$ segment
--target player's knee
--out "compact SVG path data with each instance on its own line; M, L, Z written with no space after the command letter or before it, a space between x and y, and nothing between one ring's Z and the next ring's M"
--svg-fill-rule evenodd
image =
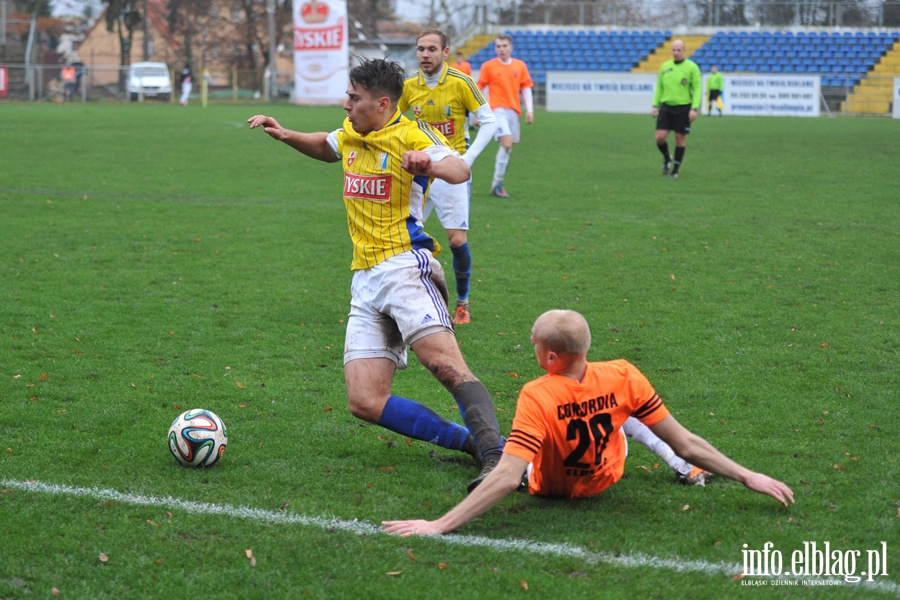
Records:
M451 247L459 247L467 243L467 233L463 230L448 230L448 240Z
M382 400L370 396L352 395L348 395L348 408L351 414L358 419L377 424L381 417L386 402L386 398Z

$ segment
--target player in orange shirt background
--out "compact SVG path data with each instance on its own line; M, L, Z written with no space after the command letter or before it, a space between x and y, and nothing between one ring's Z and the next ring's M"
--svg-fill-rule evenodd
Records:
M467 75L471 76L472 72L471 64L466 60L465 55L460 51L456 51L456 62L455 62L449 66Z
M495 136L500 145L495 160L495 169L491 187L491 195L503 198L509 198L504 185L504 180L514 143L518 143L520 139L519 120L524 103L526 124L531 124L534 120L532 87L534 83L529 74L527 66L523 61L511 57L513 47L511 37L507 35L498 35L495 40L495 50L497 57L482 64L477 85L482 89L487 88L488 101L497 118L498 126Z
M531 495L578 497L596 495L612 485L622 476L627 445L622 426L632 415L672 447L678 455L711 472L737 481L754 491L771 496L785 506L794 503L793 491L784 483L748 469L728 458L702 438L684 428L669 412L648 380L636 367L624 360L588 362L585 355L590 347L590 329L583 316L575 311L553 310L542 314L533 325L531 340L540 366L548 374L526 384L520 394L511 432L498 465L465 500L435 521L415 520L383 521L384 532L404 536L448 533L486 512L519 486L525 473L529 473L528 484Z

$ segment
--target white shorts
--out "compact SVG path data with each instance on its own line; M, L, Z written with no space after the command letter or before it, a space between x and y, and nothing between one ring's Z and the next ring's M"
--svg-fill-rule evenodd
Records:
M502 108L497 108L493 109L498 125L494 138L498 141L501 136L508 135L512 136L513 143L519 143L520 139L520 122L519 115L514 109Z
M351 306L347 326L344 351L344 364L356 359L389 358L401 369L406 367L408 346L427 335L442 331L454 332L447 307L448 291L442 266L428 250L420 249L406 252L388 259L371 268L354 272L351 284Z
M433 209L437 214L439 221L444 229L469 230L469 212L471 192L471 178L466 182L459 184L451 184L439 179L433 179L423 210L423 222L427 221Z

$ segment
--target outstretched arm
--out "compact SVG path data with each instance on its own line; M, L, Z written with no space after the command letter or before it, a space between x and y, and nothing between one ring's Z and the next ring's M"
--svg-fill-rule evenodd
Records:
M448 533L486 512L518 487L528 464L524 460L504 453L499 462L478 487L454 508L435 521L415 520L382 521L385 533L408 537L414 535L434 535Z
M281 126L274 118L263 115L255 115L247 120L251 129L262 127L265 132L273 138L286 144L309 157L325 162L338 162L339 158L327 142L328 133L324 132L312 133L306 133L289 130Z
M725 456L704 439L683 427L673 416L670 415L650 428L656 435L672 447L678 456L695 465L717 474L737 481L754 491L773 497L785 506L794 503L793 492L786 484L760 473L753 472Z

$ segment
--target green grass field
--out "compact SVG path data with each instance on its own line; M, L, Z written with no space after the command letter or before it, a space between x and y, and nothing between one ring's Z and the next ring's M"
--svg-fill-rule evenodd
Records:
M576 308L593 324L592 360L626 357L644 371L680 421L746 466L788 482L798 501L789 510L728 480L685 488L643 448L633 444L623 480L597 498L557 502L517 494L452 537L401 540L376 532L381 519L437 517L458 502L477 469L468 458L360 423L347 411L342 374L343 331L349 304L350 254L338 166L316 163L244 125L259 106L83 105L6 105L0 107L0 520L0 598L343 598L768 598L775 583L794 582L793 595L810 599L900 596L900 510L897 397L900 308L898 167L900 122L882 119L707 118L696 123L679 181L662 177L650 116L539 114L513 155L506 185L514 199L503 201L487 195L496 145L491 145L475 165L470 240L474 258L471 323L457 335L470 366L492 392L503 432L509 429L520 385L540 374L528 340L532 321L547 308ZM746 578L736 582L745 549L762 550L767 541L782 555L785 570L809 541L858 558L853 574L866 570L868 551L885 550L887 575L828 588L800 586L801 579ZM215 410L228 425L229 448L220 464L209 470L181 469L167 452L166 432L174 416L195 406ZM453 400L417 362L395 378L394 390L459 420ZM269 111L294 130L330 130L340 125L342 110L274 106ZM445 240L435 220L427 228Z

